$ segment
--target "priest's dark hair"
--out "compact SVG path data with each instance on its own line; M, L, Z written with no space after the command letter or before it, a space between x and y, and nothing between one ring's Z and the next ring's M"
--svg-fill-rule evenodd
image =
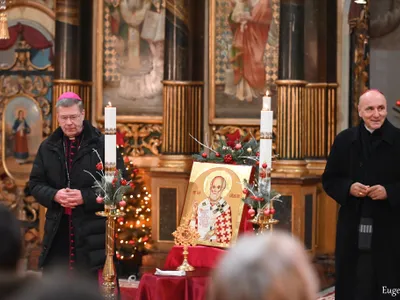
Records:
M7 206L0 204L0 235L4 242L0 243L0 271L16 271L21 257L23 252L23 246L20 223Z

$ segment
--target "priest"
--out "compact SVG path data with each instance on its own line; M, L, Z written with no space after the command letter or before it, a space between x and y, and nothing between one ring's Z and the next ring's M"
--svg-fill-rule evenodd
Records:
M340 206L337 227L336 250L336 289L335 296L336 300L364 300L399 299L398 290L400 286L400 241L398 237L400 230L400 130L393 126L387 118L387 102L385 96L376 90L370 90L363 94L359 101L358 110L361 121L358 126L344 130L336 137L330 153L322 179L324 189Z
M83 170L88 171L100 180L100 176L96 169L96 165L99 161L97 155L92 149L96 149L104 162L104 135L84 119L85 113L82 100L76 93L66 92L59 97L56 106L57 119L59 126L40 146L34 162L30 177L29 185L31 193L40 204L47 208L43 248L38 264L43 268L44 273L53 267L62 268L66 270L78 270L92 274L97 274L97 270L104 266L105 256L105 218L96 216L96 212L103 210L103 205L96 202L97 195L93 189L93 178ZM124 169L122 157L118 155L117 168Z

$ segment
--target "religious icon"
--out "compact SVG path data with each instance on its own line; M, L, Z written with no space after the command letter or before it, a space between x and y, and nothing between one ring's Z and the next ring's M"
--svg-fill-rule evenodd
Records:
M228 243L231 241L232 233L232 219L231 208L228 202L223 198L229 191L231 186L231 182L229 187L227 184L227 179L220 175L215 175L212 179L208 189L204 192L209 196L199 203L195 202L193 206L191 225L196 228L202 240L220 243ZM230 177L228 177L230 181L232 181Z
M14 156L17 162L21 164L25 163L29 157L28 142L27 136L30 132L30 128L25 118L25 114L23 110L18 110L18 115L14 122L13 126L12 131L14 135Z
M103 72L104 80L99 93L102 100L99 107L103 107L109 100L119 108L119 115L137 115L146 116L153 115L162 116L162 85L164 66L164 49L165 27L165 7L162 0L134 0L116 1L104 0L104 6L99 13L99 18L105 20L102 45L100 50L103 55L101 62L103 67L97 72Z
M228 247L235 242L238 234L243 208L243 203L241 200L243 179L249 180L251 172L251 166L237 165L231 165L195 162L193 165L184 209L183 218L187 218L191 227L196 229L200 236L197 243L200 244L221 247Z
M278 75L279 41L279 0L210 0L210 23L209 62L210 66L209 81L210 85L209 110L211 119L218 124L219 120L258 119L259 115L259 110L265 90L276 90L275 81Z
M3 112L2 149L2 160L4 169L11 178L24 185L29 177L35 155L43 138L43 121L42 112L36 100L25 94L17 94L16 96L7 99Z

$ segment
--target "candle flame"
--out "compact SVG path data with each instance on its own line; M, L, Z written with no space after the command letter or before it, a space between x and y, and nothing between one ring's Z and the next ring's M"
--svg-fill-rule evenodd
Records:
M107 105L107 107L112 107L112 105L110 101L109 101Z
M269 97L270 97L270 91L268 89L266 92L266 96Z

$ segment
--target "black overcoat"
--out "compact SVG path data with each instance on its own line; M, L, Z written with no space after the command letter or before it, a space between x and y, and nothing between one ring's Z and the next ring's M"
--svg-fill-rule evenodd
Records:
M93 188L94 179L83 170L87 170L100 179L96 172L96 164L100 161L93 149L97 150L104 163L104 135L85 120L83 134L80 148L73 161L70 173L70 188L81 190L84 203L72 210L72 221L75 231L75 262L77 267L86 270L96 270L103 266L105 258L105 218L99 217L95 213L104 209L104 205L96 203L96 193ZM55 235L58 229L64 209L60 204L54 201L54 197L57 191L67 187L68 182L63 145L63 132L59 127L41 144L34 162L30 177L29 185L31 193L39 203L47 208L42 252L39 261L40 268L44 265ZM117 167L123 170L124 163L120 154L117 161Z
M337 226L336 247L336 300L354 300L354 294L358 248L358 227L360 219L360 204L364 199L351 196L349 192L351 184L358 182L372 186L379 184L386 188L388 199L381 201L372 201L373 232L371 244L373 264L378 280L378 285L381 290L385 286L389 288L400 288L400 131L386 119L382 127L382 141L368 161L363 160L362 149L362 143L360 137L360 126L344 130L336 137L329 156L323 176L323 186L327 194L340 204ZM387 294L383 299L398 299Z

